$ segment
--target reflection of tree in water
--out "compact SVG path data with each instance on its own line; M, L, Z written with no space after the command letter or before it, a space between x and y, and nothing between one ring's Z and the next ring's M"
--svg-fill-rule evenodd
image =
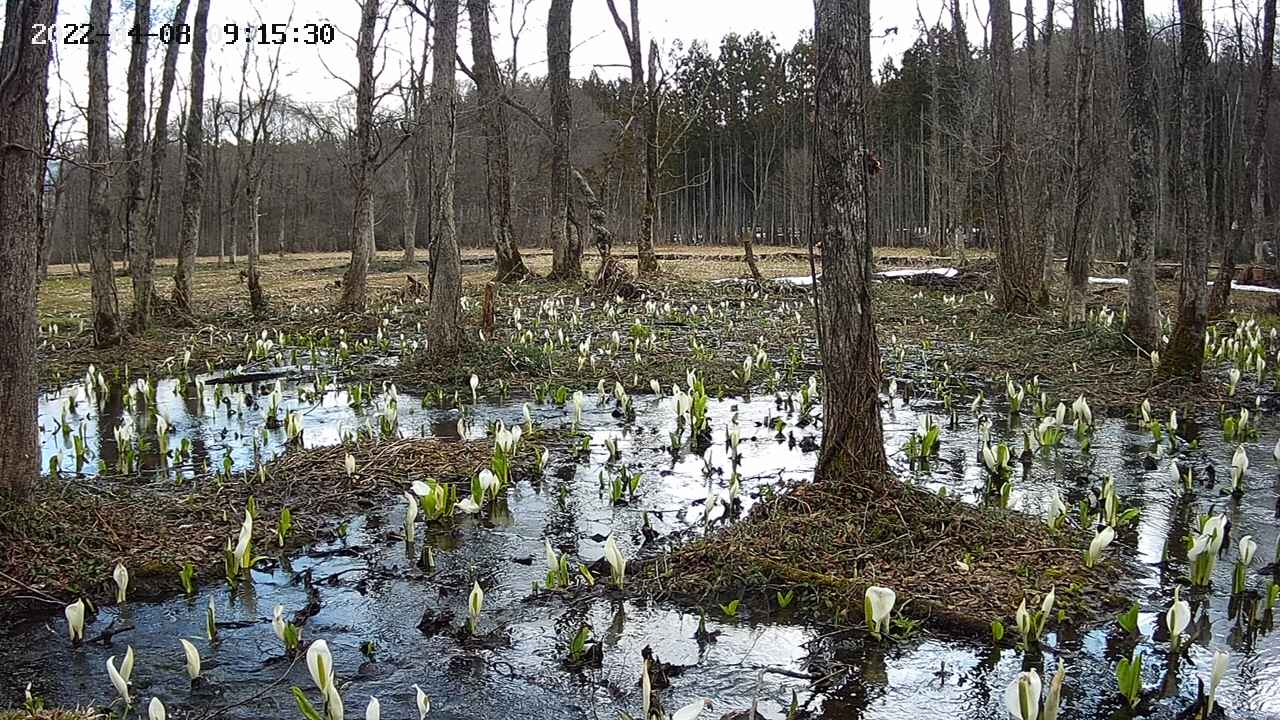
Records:
M841 640L834 638L820 638L808 643L809 652L802 664L811 675L823 679L815 684L815 698L805 705L821 700L821 717L859 720L865 717L867 708L885 696L888 682L885 652L889 646L859 639ZM802 708L801 717L816 717L816 707Z
M121 426L124 416L123 387L117 383L110 383L106 395L99 400L96 428L98 465L100 472L114 472L119 460L119 451L114 438L116 428Z

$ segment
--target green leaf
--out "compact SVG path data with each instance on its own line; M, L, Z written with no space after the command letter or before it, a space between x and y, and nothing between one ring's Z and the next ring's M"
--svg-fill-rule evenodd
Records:
M1120 627L1130 634L1137 634L1138 630L1138 616L1140 608L1138 604L1134 603L1127 611L1118 617L1117 622Z
M294 685L291 690L300 712L306 720L324 720L320 713L314 708L306 697L302 689Z

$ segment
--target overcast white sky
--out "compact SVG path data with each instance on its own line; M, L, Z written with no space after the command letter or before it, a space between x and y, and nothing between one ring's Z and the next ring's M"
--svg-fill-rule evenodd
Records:
M284 23L292 13L292 25L330 21L340 33L332 46L285 45L281 51L286 93L299 100L330 101L349 91L344 83L331 77L330 70L353 80L356 74L352 40L358 21L358 8L353 0L213 0L210 21L210 75L206 94L216 94L220 70L226 97L235 96L242 47L225 45L224 24ZM676 41L704 40L714 48L723 34L758 30L775 36L782 45L790 45L813 21L813 0L641 0L642 35L655 37L665 50ZM602 73L622 74L626 54L604 0L574 0L572 74L582 78L598 67ZM886 57L897 57L914 41L918 4L912 0L872 0L874 61L877 68ZM521 70L535 76L545 73L545 22L550 0L514 0L518 11L528 5L517 56ZM113 115L121 116L133 0L113 0L111 78ZM54 81L55 92L61 91L69 106L83 101L86 90L85 46L59 46L61 83ZM401 6L396 11L388 39L387 71L383 77L388 83L421 45L410 43L407 26L411 13ZM511 58L511 0L493 0L495 51L500 59ZM988 0L963 0L972 42L981 44ZM88 0L61 0L60 23L85 22ZM919 0L919 11L931 23L940 17L943 0ZM1208 0L1206 16L1229 17L1231 0ZM1146 0L1149 15L1171 15L1173 0ZM464 7L459 41L461 55L469 60L469 28ZM170 15L174 0L152 0L157 24ZM1070 0L1058 0L1059 25L1070 23ZM1245 13L1254 15L1261 0L1238 0ZM159 49L154 41L148 79L159 66ZM1100 0L1107 13L1114 17L1117 0ZM629 0L615 0L625 17ZM183 76L189 60L185 51L179 69ZM1020 32L1021 20L1015 17L1015 30ZM1016 14L1024 4L1014 0ZM1035 0L1042 12L1045 0Z

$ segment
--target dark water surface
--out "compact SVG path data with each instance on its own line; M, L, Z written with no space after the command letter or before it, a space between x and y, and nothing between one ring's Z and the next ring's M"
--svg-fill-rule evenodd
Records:
M742 436L742 499L748 508L762 488L809 477L816 456L798 443L818 433L767 397L712 400L713 464L724 471L708 481L702 456L686 451L673 458L666 448L676 418L673 399L635 396L636 420L627 424L616 418L587 391L582 426L592 435L591 459L533 483L520 479L506 491L506 502L460 521L453 535L435 535L421 525L413 548L390 535L402 526L403 499L349 520L346 539L314 545L261 572L232 595L225 584L205 584L193 597L104 608L85 636L94 637L110 626L132 626L105 644L69 645L61 613L30 618L0 631L3 701L17 705L27 681L53 705L106 705L116 699L104 663L132 646L137 656L132 689L142 706L158 695L174 717L300 718L288 688L297 684L316 698L304 662L291 666L271 628L272 608L279 603L288 617L311 601L303 578L309 575L321 609L304 627L303 643L324 638L332 649L348 717L362 717L370 695L380 698L383 718L415 718L414 683L432 697L432 718L617 718L620 710L639 715L641 650L649 645L663 661L678 666L663 700L670 710L702 696L714 701L705 718L757 705L764 717L783 717L795 691L802 716L832 718L1004 718L1003 689L1026 662L1048 676L1062 657L1068 666L1063 718L1129 717L1115 693L1114 666L1134 646L1108 626L1079 632L1051 621L1041 655L924 633L893 643L871 643L827 625L810 625L788 615L731 617L707 607L707 628L720 633L715 643L697 642L698 610L580 593L532 592L545 579L544 540L589 564L602 557L604 538L612 532L628 558L640 554L645 514L658 535L703 530L709 491L727 499L726 426L736 413ZM1239 501L1224 495L1233 449L1213 427L1179 461L1218 467L1218 488L1199 486L1187 496L1171 483L1165 457L1144 469L1151 436L1126 418L1100 418L1091 453L1082 453L1073 438L1059 452L1038 454L1027 476L1015 480L1011 507L1043 516L1054 488L1073 506L1105 472L1114 476L1123 503L1143 508L1136 528L1121 532L1107 556L1130 556L1146 569L1133 582L1142 613L1145 684L1153 695L1148 717L1171 718L1191 704L1215 648L1229 650L1232 664L1218 695L1230 718L1280 717L1280 642L1275 634L1249 638L1228 612L1235 539L1250 533L1259 545L1248 587L1266 588L1258 569L1272 562L1277 542L1277 465L1270 455L1277 428L1264 419L1261 439L1248 444L1250 489ZM225 385L231 403L214 403L215 376L208 376L201 404L172 379L160 382L156 405L172 426L171 447L188 437L194 458L181 468L165 468L156 452L144 455L146 472L183 472L230 457L236 470L252 469L273 379L253 385ZM1195 513L1225 512L1232 522L1231 544L1214 573L1214 591L1196 603L1202 633L1174 676L1167 678L1168 639L1153 640L1186 565L1183 538ZM930 469L910 470L900 450L923 409L898 402L885 412L886 438L904 479L983 503L977 422L962 412L959 428L943 430L941 456ZM315 393L311 376L284 379L282 409L304 412L306 446L330 445L383 412L385 393L363 410L350 409L343 389ZM117 463L113 429L133 417L119 397L97 409L82 401L69 417L90 448L82 472ZM401 391L398 400L401 432L458 438L457 411L422 407L421 399ZM45 460L59 454L64 473L75 468L73 442L57 429L65 399L83 391L72 385L41 402ZM613 506L598 476L614 472L603 444L617 437L624 465L643 474L636 500ZM584 622L604 645L602 668L573 671L563 664L569 639ZM519 424L522 401L477 405L467 435L480 436L490 418ZM467 595L475 579L486 591L479 639L463 634ZM204 660L204 681L194 687L186 679L179 637L194 641ZM569 424L572 408L532 404L535 423L549 428ZM995 437L1021 449L1021 430L992 409ZM222 627L217 643L204 640L205 607L212 600ZM270 430L259 451L264 458L285 451L284 429ZM760 423L782 416L794 447ZM417 561L430 543L437 566L425 571ZM419 621L452 617L423 632ZM153 438L149 420L138 433ZM720 504L710 518L723 522Z

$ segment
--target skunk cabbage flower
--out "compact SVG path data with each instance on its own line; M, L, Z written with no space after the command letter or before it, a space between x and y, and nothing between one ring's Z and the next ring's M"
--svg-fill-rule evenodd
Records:
M1191 620L1191 612L1189 604L1179 596L1179 590L1175 585L1175 594L1174 601L1165 615L1166 624L1170 634L1171 646L1176 649L1179 644L1180 638Z
M273 614L272 627L275 634L279 640L283 642L285 638L285 632L286 622L283 617L283 605L276 604L273 609Z
M612 534L610 534L606 540L604 553L607 561L610 566L613 581L618 587L622 587L625 579L626 560L620 551Z
M327 688L334 683L334 674L332 657L326 642L322 639L311 642L306 654L306 662L311 677L317 688L326 693L327 700Z
M415 538L415 522L419 507L419 503L417 497L412 493L406 491L403 495L407 503L405 511L404 524L404 535L406 543L413 543Z
M470 387L473 397L473 404L477 399L477 391L479 384L479 378L474 374L470 375L469 383Z
M127 646L126 652L119 670L121 675L127 683L130 681L135 659L134 652L132 646Z
M866 590L864 596L864 611L867 624L872 635L878 639L889 630L889 619L896 600L896 594L892 589L876 586L869 586Z
M1115 535L1114 529L1110 526L1106 526L1096 534L1092 541L1086 554L1086 567L1092 567L1096 564L1102 553L1111 543L1114 539Z
M117 587L116 600L117 604L124 604L130 577L127 569L122 562L118 562L113 572L113 578Z
M106 663L106 667L109 679L126 706L132 706L132 701L129 692L127 679L123 675L116 667L115 662L115 656L110 656Z
M252 561L250 544L252 539L253 521L252 515L246 510L244 520L241 527L236 545L234 549L234 556L240 560L242 570L252 567Z
M553 572L557 571L559 567L558 555L551 545L548 539L544 538L545 553L548 571Z
M1243 489L1242 484L1249 467L1249 461L1243 445L1239 445L1233 455L1232 461L1231 474L1232 485L1233 491Z
M455 506L459 511L465 514L475 514L480 511L480 507L472 498L468 497L457 502Z
M1251 564L1257 549L1257 544L1250 535L1246 535L1239 540L1238 547L1241 563L1246 566Z
M347 475L352 476L356 469L356 459L350 452L345 455L344 464Z
M148 716L149 720L167 720L167 712L165 707L158 697L153 697L150 702L148 708Z
M429 712L431 705L429 697L417 684L413 685L416 695L416 704L419 714L419 720L424 720Z
M1218 687L1226 673L1228 668L1228 655L1225 651L1219 650L1215 652L1212 662L1211 676L1210 681L1207 700L1207 704L1205 716L1211 717Z
M698 699L684 706L671 715L671 720L695 720L704 710L708 705L708 700L704 699Z
M69 637L73 643L83 639L85 623L85 614L86 608L83 599L78 599L77 601L66 606L64 610L64 614L68 622Z
M1083 420L1084 425L1088 426L1092 426L1092 414L1088 404L1084 396L1080 395L1072 406L1073 413L1077 420Z
M194 680L200 676L201 672L201 661L199 653L197 649L190 641L180 638L179 641L184 652L186 669L190 679Z
M381 720L380 709L380 704L377 698L373 696L371 696L365 712L365 716L366 720Z
M479 618L481 613L484 597L484 593L477 581L473 583L473 588L468 598L468 615L472 633L475 633Z
M1047 521L1050 528L1056 529L1060 527L1065 520L1067 513L1067 508L1059 493L1055 490L1054 494L1050 501Z
M331 682L324 691L325 712L328 720L344 720L344 709L343 702L337 688L336 682Z
M501 484L498 478L490 469L484 469L479 473L478 478L479 484L482 490L482 497L485 496L495 498Z
M1019 673L1007 687L1004 696L1005 706L1010 716L1016 720L1038 720L1040 708L1040 699L1042 688L1042 684L1038 674L1033 668L1031 671Z
M1065 677L1065 666L1063 660L1059 658L1058 667L1050 682L1049 690L1045 699L1042 716L1042 720L1056 720L1061 706L1061 692Z

